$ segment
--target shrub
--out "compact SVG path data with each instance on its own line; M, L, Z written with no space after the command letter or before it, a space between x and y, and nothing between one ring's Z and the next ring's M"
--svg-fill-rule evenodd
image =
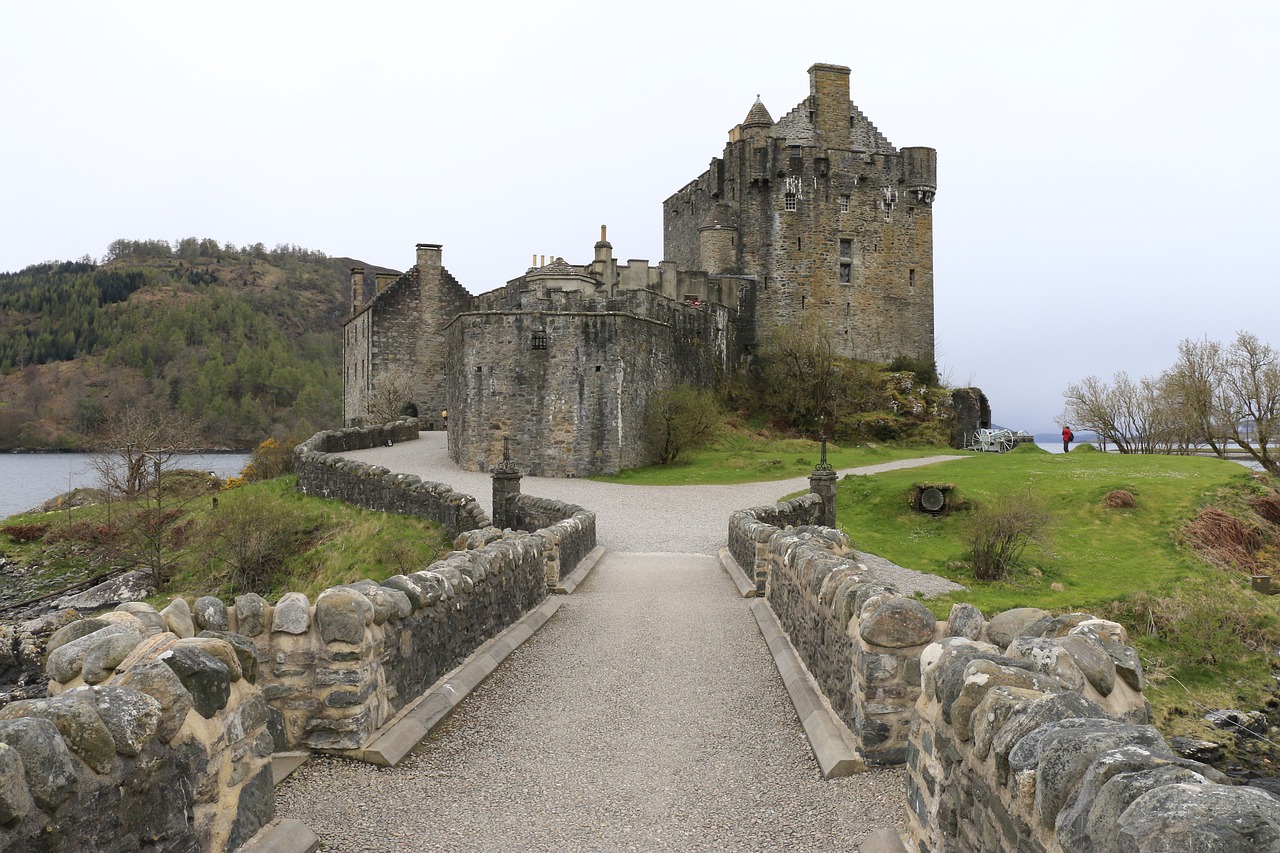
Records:
M265 593L269 591L286 558L297 552L306 540L305 522L300 511L260 495L249 495L239 501L226 501L211 531L212 546L208 555L210 562L223 564L229 571L229 579L235 591Z
M35 523L33 524L22 524L10 525L0 528L0 533L6 534L16 542L25 544L41 540L48 530L49 524Z
M710 442L720 429L723 413L718 400L712 392L681 385L659 392L650 399L646 415L646 436L651 456L659 464L671 464L687 451L697 449Z
M245 482L273 479L293 472L292 442L282 444L273 438L268 438L259 444L252 453L250 461L241 473L240 478L232 478Z
M1105 507L1114 509L1129 508L1136 507L1136 500L1133 494L1126 490L1115 490L1108 493L1104 498L1103 502Z
M1017 566L1024 551L1033 542L1047 544L1047 529L1053 519L1041 499L1030 492L1018 494L1007 494L995 500L978 506L972 513L969 520L969 542L972 553L972 565L977 580L1003 580Z

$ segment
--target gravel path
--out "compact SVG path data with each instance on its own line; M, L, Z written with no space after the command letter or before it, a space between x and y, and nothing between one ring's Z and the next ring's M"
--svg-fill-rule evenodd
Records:
M315 758L277 789L277 815L301 819L322 838L322 850L853 850L868 832L900 823L904 807L904 771L893 768L824 783L769 653L746 605L710 555L610 554L542 630L516 652L396 769L382 769L332 758Z
M596 512L598 542L611 551L641 553L661 552L716 554L726 541L729 516L734 510L776 502L779 497L809 488L807 478L721 486L637 486L576 479L525 477L522 482L522 492L575 503ZM451 485L454 489L474 495L491 515L491 480L489 474L461 470L448 458L444 432L423 432L419 440L386 447L346 452L342 456ZM894 583L906 595L918 591L929 597L961 587L936 576L907 569L867 553L858 557L884 580ZM897 461L844 470L838 474L869 474L970 458L944 455Z

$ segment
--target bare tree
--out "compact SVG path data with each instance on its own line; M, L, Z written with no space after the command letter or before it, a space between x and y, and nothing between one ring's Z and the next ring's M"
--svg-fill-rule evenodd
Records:
M117 560L124 564L147 569L158 587L163 587L182 552L182 537L176 527L184 506L201 492L181 487L172 480L177 456L196 444L198 432L193 422L172 411L152 412L139 407L129 407L116 412L107 421L100 435L98 452L90 458L110 502L118 498L128 502L130 508L121 521L122 535Z
M1224 395L1226 366L1221 346L1217 341L1184 339L1179 345L1179 356L1173 367L1163 375L1164 393L1177 420L1185 450L1190 451L1201 442L1205 442L1215 455L1226 459L1227 411L1226 399Z
M1227 424L1231 441L1246 452L1268 472L1280 475L1280 459L1275 458L1272 444L1280 427L1280 358L1275 349L1248 332L1239 332L1236 339L1226 352L1223 382Z
M761 353L764 369L765 392L777 408L788 413L793 426L803 429L819 428L824 412L839 416L836 410L842 381L841 360L837 354L828 329L815 314L806 314L799 325L780 327L770 335Z
M375 380L366 404L366 416L370 424L384 424L406 417L414 403L414 393L415 384L413 374L406 366L394 366L381 373Z

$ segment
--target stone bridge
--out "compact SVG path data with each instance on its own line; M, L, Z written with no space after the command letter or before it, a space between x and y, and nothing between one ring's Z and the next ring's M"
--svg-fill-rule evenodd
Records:
M256 596L175 602L160 613L138 603L78 624L49 643L50 698L0 708L0 849L176 849L325 850L524 849L790 849L888 851L1280 850L1280 810L1265 792L1232 787L1211 768L1175 756L1147 721L1141 667L1120 626L1082 614L1057 616L1022 608L989 618L962 604L939 622L911 593L933 594L946 582L871 560L828 525L827 480L803 497L775 504L778 493L805 491L804 481L725 487L641 489L600 483L467 474L448 465L440 436L403 424L319 434L296 452L300 489L370 507L433 517L458 537L451 557L413 574L327 590L314 602L289 594L272 606ZM470 495L495 496L488 509Z

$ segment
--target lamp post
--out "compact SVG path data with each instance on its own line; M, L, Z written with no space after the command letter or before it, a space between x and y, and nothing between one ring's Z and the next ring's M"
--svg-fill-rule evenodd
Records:
M442 409L441 414L443 425L444 430L447 431L448 419L448 413L447 409Z

